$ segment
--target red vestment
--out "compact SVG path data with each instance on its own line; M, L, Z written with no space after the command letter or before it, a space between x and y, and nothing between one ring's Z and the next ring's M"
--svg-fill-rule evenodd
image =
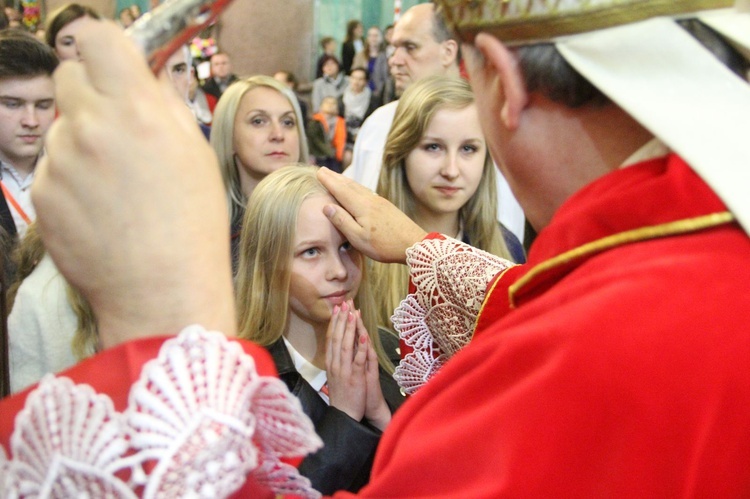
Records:
M750 493L750 311L750 239L732 220L721 200L677 157L672 155L613 172L586 187L566 202L534 243L527 263L501 274L484 305L475 338L400 408L382 438L369 485L359 494L369 497L674 497L678 496L747 497Z

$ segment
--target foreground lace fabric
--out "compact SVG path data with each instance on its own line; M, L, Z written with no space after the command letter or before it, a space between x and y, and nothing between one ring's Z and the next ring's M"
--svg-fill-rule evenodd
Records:
M396 368L394 377L405 393L412 394L427 382L447 360L471 341L476 320L484 299L488 283L500 272L516 264L456 240L438 235L439 239L426 239L407 249L407 263L416 291L408 295L396 309L391 319L400 337L414 351L407 354Z
M127 410L119 414L108 395L97 394L88 385L76 385L69 379L47 375L29 396L23 411L18 414L11 442L11 460L0 446L0 492L2 497L113 497L117 498L154 497L226 497L239 489L249 475L278 494L293 494L305 497L320 497L294 467L280 461L281 457L298 457L317 450L322 444L297 400L279 379L258 375L253 359L220 333L206 331L201 326L189 326L177 337L164 343L158 357L145 364L138 381L130 388Z

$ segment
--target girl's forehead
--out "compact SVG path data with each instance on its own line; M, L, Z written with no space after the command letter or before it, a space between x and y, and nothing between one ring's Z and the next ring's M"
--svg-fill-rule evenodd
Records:
M339 205L333 196L328 193L315 193L306 198L303 202L301 206L301 212L305 207L305 205L309 206L314 205L320 205L321 207L328 204L332 204Z
M301 205L297 219L297 226L295 240L297 245L301 241L320 238L325 239L330 237L339 238L343 237L338 232L333 224L323 212L324 205L333 204L337 204L332 196L325 194L315 194L305 199Z
M323 208L329 204L338 204L333 197L327 194L320 194L316 193L305 198L299 207L298 218L298 230L302 230L305 223L314 223L318 224L325 221L330 222L323 212Z

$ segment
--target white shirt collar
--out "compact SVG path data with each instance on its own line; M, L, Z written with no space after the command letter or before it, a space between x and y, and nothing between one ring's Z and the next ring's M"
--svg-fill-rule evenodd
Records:
M667 155L670 151L666 144L657 138L653 138L648 142L636 151L623 162L620 168L622 168L648 160Z
M322 387L327 383L327 376L326 371L318 368L304 358L292 345L286 338L283 338L285 344L292 358L295 368L300 375L310 384L312 388L319 392Z

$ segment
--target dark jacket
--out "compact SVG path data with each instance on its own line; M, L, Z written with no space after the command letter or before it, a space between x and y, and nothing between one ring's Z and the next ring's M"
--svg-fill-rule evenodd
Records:
M312 486L325 495L329 495L338 490L357 491L368 483L376 448L383 432L364 421L356 421L343 412L326 404L320 396L295 369L293 361L282 338L267 348L275 363L280 377L291 391L299 400L305 413L313 422L317 433L324 443L324 447L314 454L307 456L299 466L300 473L311 480ZM404 400L396 383L391 376L381 369L380 374L380 382L384 397L392 412L396 410Z
M16 235L17 231L15 223L13 219L12 214L9 207L4 195L2 191L0 191L0 225L6 232L11 237Z
M233 277L236 277L239 264L240 238L242 226L242 217L239 217L230 223L230 248L232 272Z
M0 272L4 272L5 280L6 284L12 282L15 270L11 256L14 249L18 242L17 229L10 210L2 191L0 191L0 255L2 255L0 259L0 264L3 268Z
M354 41L350 41L342 43L341 54L341 69L344 74L348 74L351 69L352 65L356 52Z
M210 78L206 79L202 87L201 87L204 92L211 95L215 96L217 99L221 97L222 93L223 93L213 77L208 77ZM231 74L229 78L229 85L235 82L239 79L235 74Z

